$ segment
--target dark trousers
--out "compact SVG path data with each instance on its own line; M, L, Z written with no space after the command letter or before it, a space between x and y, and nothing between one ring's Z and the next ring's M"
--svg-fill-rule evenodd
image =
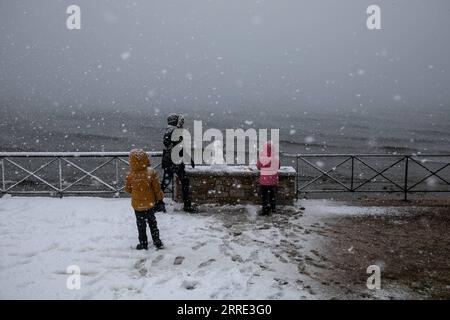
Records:
M262 208L263 206L262 213L265 214L269 214L270 211L275 212L276 210L276 199L277 187L275 186L269 186L261 185L261 189L260 189L262 200Z
M135 211L137 227L138 231L139 242L142 244L148 244L146 230L146 226L148 222L148 224L150 229L153 242L155 245L161 242L159 235L159 231L157 225L154 209L153 208L145 211Z
M191 201L189 195L189 191L190 187L189 183L189 179L187 178L184 166L179 165L177 166L173 166L164 168L163 179L162 177L161 188L164 192L167 187L171 184L174 174L176 174L181 183L182 189L182 198L185 206L191 206Z

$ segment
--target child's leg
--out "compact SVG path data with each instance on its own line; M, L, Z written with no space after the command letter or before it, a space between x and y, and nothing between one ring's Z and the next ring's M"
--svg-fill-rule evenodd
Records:
M262 185L261 188L262 206L262 214L265 215L269 213L269 188L266 186Z
M148 242L147 239L146 230L146 226L145 211L141 212L139 211L135 211L137 228L138 230L138 236L140 244L146 246Z
M149 225L153 242L155 246L160 247L162 244L159 234L159 230L157 226L157 221L154 212L152 209L148 211L147 217L147 221Z
M275 212L276 210L276 199L277 187L275 186L271 186L270 189L270 208L272 212Z

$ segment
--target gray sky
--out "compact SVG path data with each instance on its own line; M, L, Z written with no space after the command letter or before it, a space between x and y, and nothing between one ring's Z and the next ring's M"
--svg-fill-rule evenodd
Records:
M79 105L101 108L169 108L232 109L285 107L290 109L333 108L338 107L371 108L401 105L417 109L431 107L450 107L450 1L446 0L375 0L306 0L250 0L131 1L73 0L69 1L29 0L18 1L0 0L0 100L21 100L36 104ZM366 28L366 9L369 4L378 4L382 11L382 30L371 31ZM66 7L74 3L81 7L82 29L73 31L66 29Z

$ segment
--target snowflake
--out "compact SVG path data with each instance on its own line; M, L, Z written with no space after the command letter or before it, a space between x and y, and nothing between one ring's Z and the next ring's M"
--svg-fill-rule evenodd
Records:
M396 101L401 101L402 100L402 96L400 94L396 94L393 96L393 100Z
M309 136L304 139L305 143L310 144L314 142L315 140L316 139L312 136Z
M123 52L121 55L120 54L122 60L124 60L124 61L130 58L131 57L131 53L128 51Z

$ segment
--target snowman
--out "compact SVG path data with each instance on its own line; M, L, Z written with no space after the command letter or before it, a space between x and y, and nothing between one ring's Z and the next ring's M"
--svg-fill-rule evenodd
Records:
M222 141L218 140L215 140L213 144L213 155L211 163L211 168L216 170L223 169L227 166L226 165L224 158L223 151L223 145Z

